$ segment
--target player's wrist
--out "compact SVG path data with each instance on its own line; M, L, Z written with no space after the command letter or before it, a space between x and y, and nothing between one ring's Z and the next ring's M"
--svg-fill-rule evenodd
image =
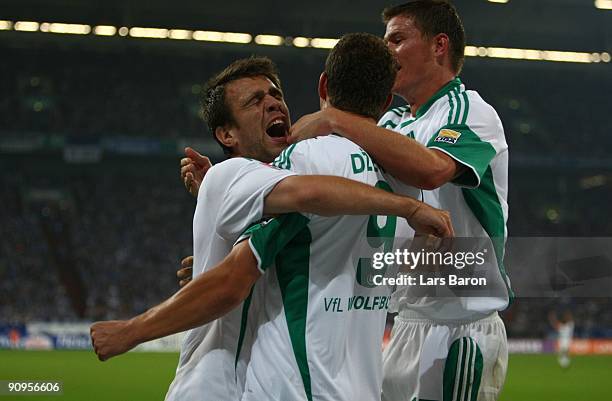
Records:
M421 205L422 204L418 201L412 198L408 197L402 197L403 203L403 212L402 216L408 221L410 221L412 217L416 214Z
M138 345L151 339L147 337L152 331L146 329L146 321L143 316L144 315L140 315L126 321L124 326L122 335L124 339L125 344L132 348Z

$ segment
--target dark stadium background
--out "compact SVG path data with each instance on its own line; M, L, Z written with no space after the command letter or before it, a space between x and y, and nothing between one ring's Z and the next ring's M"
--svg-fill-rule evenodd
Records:
M318 109L316 84L327 53L325 49L164 39L48 33L16 31L14 25L0 32L0 338L0 348L21 348L18 338L30 322L77 322L129 317L164 299L178 289L173 275L181 258L191 253L191 219L195 204L179 180L178 164L183 146L190 145L218 161L223 157L198 115L198 97L204 80L233 60L253 54L270 56L278 65L293 120ZM515 237L612 237L612 121L610 117L612 85L612 10L597 9L593 0L513 0L499 5L484 0L454 1L464 21L469 46L555 50L607 54L607 62L585 63L518 60L487 57L467 57L461 79L496 108L503 122L510 151L509 235ZM345 33L363 31L381 35L385 32L379 16L383 7L399 2L347 1L159 1L0 0L0 20L48 22L215 31L279 35L283 37L338 38ZM609 298L520 298L503 315L510 339L554 339L547 317L551 310L571 309L576 319L576 337L586 339L612 338L612 303ZM507 388L512 388L513 382L512 360ZM0 380L12 377L9 370L0 372ZM548 369L558 369L551 358ZM26 354L10 355L18 361Z

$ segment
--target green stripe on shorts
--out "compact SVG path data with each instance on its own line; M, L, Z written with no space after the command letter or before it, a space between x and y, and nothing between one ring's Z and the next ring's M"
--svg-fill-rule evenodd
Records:
M476 401L481 381L483 366L483 359L482 354L475 340L469 337L463 337L454 341L451 346L448 353L445 365L443 377L443 401Z

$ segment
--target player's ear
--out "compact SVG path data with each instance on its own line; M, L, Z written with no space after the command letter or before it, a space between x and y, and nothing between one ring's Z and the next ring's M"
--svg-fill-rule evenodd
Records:
M440 33L435 35L432 41L433 52L435 57L443 56L449 53L450 50L449 45L449 37L444 33Z
M327 99L327 76L326 72L323 72L320 76L318 88L319 98L326 101Z
M215 128L215 135L218 140L225 146L232 148L236 146L237 140L236 136L234 134L231 129L231 127L228 123L227 125L220 127Z

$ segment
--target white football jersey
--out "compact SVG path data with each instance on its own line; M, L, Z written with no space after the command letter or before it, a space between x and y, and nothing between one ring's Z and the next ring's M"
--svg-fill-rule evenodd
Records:
M558 328L558 333L559 341L563 341L566 342L571 341L572 337L573 337L574 327L574 323L573 321L569 321L565 323L559 323Z
M421 297L413 296L414 287L403 287L394 293L391 305L393 311L414 311L419 316L438 321L458 321L476 319L506 308L512 295L510 283L503 266L504 247L507 234L506 224L508 216L507 194L508 190L508 148L501 122L495 110L481 98L477 92L465 89L459 78L455 78L442 88L413 115L407 106L392 109L380 119L379 125L410 137L429 148L444 152L466 168L465 172L453 181L431 191L423 191L423 200L430 205L450 212L456 237L489 238L495 256L486 270L487 287L495 289L494 296L478 297Z
M214 166L207 172L200 189L193 221L194 256L193 277L213 267L228 255L234 243L241 233L252 224L262 219L264 199L277 183L294 173L279 169L257 161L244 158L232 158ZM240 337L240 331L243 307L238 307L223 317L203 326L190 330L181 347L180 358L176 374L166 396L166 400L179 401L193 400L204 401L234 401L240 398L242 387L239 377L245 378L246 361L237 359L238 343L244 341Z
M245 234L264 274L260 280L264 282L259 319L248 368L243 401L276 400L312 400L347 401L380 399L382 376L381 348L390 294L389 288L372 284L372 276L382 272L371 268L371 254L375 251L393 251L396 236L409 237L414 233L404 219L393 216L353 216L325 217L293 213L276 218L252 227ZM274 163L277 167L290 169L299 174L337 175L415 197L421 192L416 189L400 184L391 177L387 177L363 150L351 141L336 135L330 135L300 142L287 148Z

